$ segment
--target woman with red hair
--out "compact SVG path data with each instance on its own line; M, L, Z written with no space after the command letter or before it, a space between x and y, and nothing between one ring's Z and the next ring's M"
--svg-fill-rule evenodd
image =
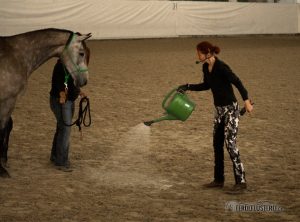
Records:
M220 48L206 41L197 44L197 51L200 62L203 64L202 69L204 75L203 82L198 84L187 84L181 86L177 89L186 91L187 90L196 91L211 90L213 95L215 110L213 142L215 162L214 171L214 180L210 183L203 185L208 188L222 188L224 184L224 142L228 151L233 164L233 169L235 180L234 190L244 190L247 188L244 167L241 161L239 151L236 145L236 141L238 129L239 116L240 116L238 103L234 93L232 85L234 85L238 90L245 104L246 111L251 112L253 107L248 97L248 93L241 81L232 71L229 66L215 55L220 53Z

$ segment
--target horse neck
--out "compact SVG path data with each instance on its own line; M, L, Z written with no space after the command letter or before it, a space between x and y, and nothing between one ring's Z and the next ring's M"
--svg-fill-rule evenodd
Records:
M14 37L13 42L13 46L15 50L15 55L19 62L25 69L26 74L28 78L32 72L48 60L53 57L59 57L64 48L67 41L71 33L64 31L66 32L61 32L49 30L50 31L40 31L27 33L19 35Z

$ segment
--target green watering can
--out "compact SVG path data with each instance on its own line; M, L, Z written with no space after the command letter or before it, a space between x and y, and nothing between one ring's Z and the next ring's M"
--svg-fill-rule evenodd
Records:
M184 91L177 91L177 87L167 94L165 98L162 103L162 108L166 111L165 115L157 119L151 120L153 121L148 121L144 122L145 125L150 126L154 123L159 122L165 120L178 120L185 121L190 116L193 111L195 107L195 103L188 98Z

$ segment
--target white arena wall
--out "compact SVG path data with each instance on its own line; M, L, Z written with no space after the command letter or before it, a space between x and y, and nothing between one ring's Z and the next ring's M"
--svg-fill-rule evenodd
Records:
M216 2L174 1L146 1L98 0L14 0L0 0L0 36L6 36L43 28L59 28L68 29L85 33L92 32L94 39L150 38L174 37L185 36L212 35L232 35L255 34L295 34L300 33L300 4L258 3Z
M298 33L300 33L300 4L298 4Z

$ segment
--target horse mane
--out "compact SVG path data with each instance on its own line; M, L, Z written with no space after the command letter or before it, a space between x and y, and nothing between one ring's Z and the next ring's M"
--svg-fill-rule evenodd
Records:
M12 36L5 36L4 39L7 38L17 38L23 35L24 36L31 37L29 36L34 35L41 34L49 36L50 35L55 35L59 33L61 34L64 33L69 35L69 37L66 43L64 44L68 45L71 40L74 33L73 31L65 29L51 28L46 28L44 29L34 30L22 33L17 34ZM84 49L86 53L86 55L87 65L89 62L90 54L90 50L84 41L82 43ZM77 35L81 35L81 33L77 32L76 33ZM0 39L1 41L1 37Z
M46 32L61 33L69 33L70 35L74 32L66 29L50 28L46 28L44 29L34 30L22 33L20 33L15 35L9 36L5 36L8 37L16 37L22 35L29 35L33 34Z

